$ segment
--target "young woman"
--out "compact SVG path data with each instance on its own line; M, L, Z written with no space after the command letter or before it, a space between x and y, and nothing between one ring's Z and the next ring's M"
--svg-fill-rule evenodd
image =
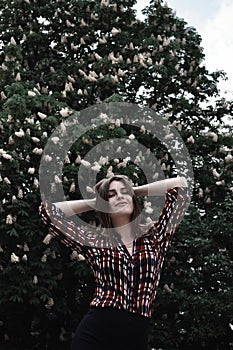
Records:
M43 220L49 227L52 235L58 237L64 243L85 256L87 262L93 270L96 286L94 295L90 305L90 309L79 324L72 342L71 350L147 350L148 325L153 312L152 307L160 277L161 270L165 255L174 233L189 203L187 182L184 177L180 177L163 180L137 187L133 187L129 179L122 175L115 175L100 181L95 187L96 198L53 203L43 202L40 208L40 212ZM137 196L165 196L165 203L157 221L146 230L140 223L140 207ZM99 233L91 234L79 228L67 218L74 214L78 214L91 210L96 210L103 230Z

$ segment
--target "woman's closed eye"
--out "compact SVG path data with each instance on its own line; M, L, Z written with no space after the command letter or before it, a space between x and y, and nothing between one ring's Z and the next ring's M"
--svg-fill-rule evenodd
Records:
M113 197L117 195L117 192L115 191L109 191L108 195L108 199L109 198ZM128 190L126 189L124 189L120 191L121 196L122 195L126 195L130 194Z

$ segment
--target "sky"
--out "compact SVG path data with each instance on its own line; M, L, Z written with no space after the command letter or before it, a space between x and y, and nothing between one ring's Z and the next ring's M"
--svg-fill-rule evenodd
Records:
M202 38L201 46L203 47L205 56L205 64L207 69L211 72L218 70L222 70L226 72L228 77L228 81L219 83L221 94L231 100L233 99L233 23L232 19L233 11L233 0L166 0L169 7L176 11L176 16L185 20L188 26L194 27ZM149 5L150 1L148 0L138 0L136 9L137 9L139 18L143 18L140 13L141 9Z

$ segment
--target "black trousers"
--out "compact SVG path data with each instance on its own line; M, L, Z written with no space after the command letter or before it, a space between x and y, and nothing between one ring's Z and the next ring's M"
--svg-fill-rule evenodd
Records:
M149 318L122 310L111 308L96 308L92 307L87 313L81 321L78 326L71 345L71 350L148 350L148 334Z

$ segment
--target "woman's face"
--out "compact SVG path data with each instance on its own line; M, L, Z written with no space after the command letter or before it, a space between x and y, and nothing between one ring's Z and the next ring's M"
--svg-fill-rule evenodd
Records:
M122 181L115 181L115 180L110 183L108 191L109 212L111 212L109 214L111 218L116 218L120 216L127 216L130 218L133 212L134 207L133 204L132 196L131 196L129 191L125 185Z

